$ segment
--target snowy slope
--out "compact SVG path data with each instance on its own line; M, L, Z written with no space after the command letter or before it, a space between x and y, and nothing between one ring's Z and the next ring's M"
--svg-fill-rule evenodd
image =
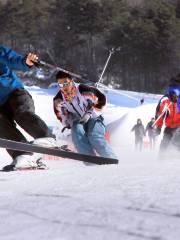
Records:
M136 104L129 104L129 99L137 98L143 94L125 92L126 98L121 106L119 95L115 97L113 91L108 91L109 104L104 114L105 117L112 134L111 138L111 142L119 154L120 162L118 166L86 166L82 163L70 160L46 161L50 168L48 171L37 171L0 173L0 240L41 240L89 240L93 239L98 240L150 240L179 240L180 232L179 226L180 222L180 207L179 203L180 195L180 189L179 185L180 179L180 163L178 159L172 159L161 161L157 160L157 148L153 153L148 149L144 149L142 153L135 152L133 146L134 135L129 130L139 117L141 117L145 126L154 113L155 103L160 96L150 96L147 105L139 106L135 100ZM58 89L45 90L33 87L29 89L34 98L37 112L51 127L60 127L60 123L56 119L53 113L52 106L52 99ZM0 168L11 161L5 152L5 150L1 150L0 155L1 157ZM153 104L149 104L151 97ZM114 128L114 121L117 127Z

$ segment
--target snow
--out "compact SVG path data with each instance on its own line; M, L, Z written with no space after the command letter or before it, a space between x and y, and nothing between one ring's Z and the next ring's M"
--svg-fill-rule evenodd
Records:
M180 195L180 164L178 158L161 160L157 158L159 141L161 137L158 139L155 151L150 151L147 147L141 152L134 152L134 135L130 130L136 122L137 118L141 118L145 126L154 114L156 105L160 96L142 93L108 90L108 105L104 113L105 120L111 133L111 143L120 158L119 165L87 166L80 162L65 159L46 161L50 169L42 171L32 171L0 173L0 240L7 240L50 240L88 240L92 239L99 240L178 240L180 235L180 207L179 203ZM51 127L58 131L61 127L53 112L52 105L52 100L58 89L42 89L35 87L28 87L35 101L36 111L47 123ZM0 168L12 161L3 148L0 153L1 159ZM146 102L140 106L139 101L143 96Z

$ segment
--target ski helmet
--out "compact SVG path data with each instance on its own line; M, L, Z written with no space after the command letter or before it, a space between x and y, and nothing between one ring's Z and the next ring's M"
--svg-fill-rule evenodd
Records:
M167 89L169 90L167 91L170 98L173 102L177 102L178 99L180 95L180 87L175 87L171 86Z

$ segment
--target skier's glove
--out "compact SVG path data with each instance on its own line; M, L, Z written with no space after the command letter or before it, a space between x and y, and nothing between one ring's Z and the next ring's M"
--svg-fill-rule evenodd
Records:
M160 135L161 133L161 128L160 127L156 128L155 132L156 130L156 135Z
M84 124L88 122L91 117L91 113L88 112L87 111L79 121L79 123Z
M88 105L87 108L88 110L92 108L93 106L94 108L94 102L92 100L88 99L87 100Z

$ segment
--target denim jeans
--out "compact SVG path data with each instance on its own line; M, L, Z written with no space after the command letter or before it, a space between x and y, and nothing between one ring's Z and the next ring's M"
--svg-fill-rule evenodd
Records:
M100 116L96 118L92 118L85 124L84 125L77 122L74 122L74 123L71 130L72 130L72 139L75 146L78 152L85 154L91 155L95 155L96 153L101 156L111 158L116 158L116 156L111 148L107 142L105 138L105 127L103 122L103 118Z

